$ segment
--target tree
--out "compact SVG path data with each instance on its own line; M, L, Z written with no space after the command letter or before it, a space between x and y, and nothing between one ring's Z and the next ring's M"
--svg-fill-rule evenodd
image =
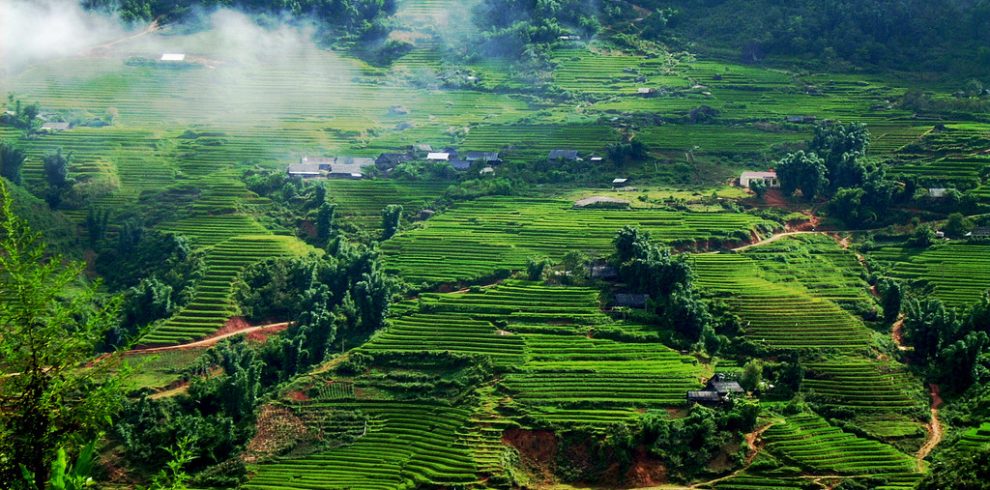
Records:
M762 199L768 189L768 187L765 180L761 179L755 179L750 181L749 186L750 190L753 191L757 198Z
M870 141L870 134L865 124L854 123L846 124L839 124L824 123L816 126L814 137L809 146L810 151L816 154L824 163L828 179L827 187L830 195L841 188L852 187L858 187L865 179L868 170L861 160L866 154Z
M762 379L763 363L758 359L753 359L746 363L739 381L741 386L748 391L753 392L760 386Z
M543 280L546 271L554 265L553 261L547 258L529 258L527 261L527 278L532 281L539 281Z
M47 154L43 158L44 167L44 172L48 188L46 192L46 200L51 208L56 208L61 201L64 193L72 184L68 177L69 173L69 166L71 159L71 154L63 154L60 147L56 152Z
M15 184L21 184L22 180L21 172L26 156L23 151L6 142L0 142L0 176L9 180Z
M387 240L396 234L399 229L403 207L399 205L392 204L385 207L382 212L382 240Z
M333 229L335 213L335 205L329 203L323 202L320 206L318 211L316 223L317 238L321 244L324 244L329 238ZM322 190L322 186L317 188Z
M972 221L967 218L961 213L956 212L949 215L947 222L943 229L946 235L952 237L961 237L971 230L972 230L973 225Z
M916 228L911 237L907 241L907 245L915 247L926 248L930 246L935 242L937 238L935 230L929 224L922 224Z
M85 264L46 256L44 243L11 211L11 201L4 183L0 183L0 298L0 355L6 375L0 383L0 455L0 481L11 483L14 488L44 488L59 448L73 449L81 440L93 440L122 402L121 374L114 374L114 357L83 368L84 363L92 359L105 333L114 324L119 304L116 300L100 301L96 288L79 282ZM35 480L22 483L22 468Z
M813 200L828 184L826 167L824 162L815 154L799 151L786 156L777 164L776 171L781 183L781 189L787 195L791 195L797 190L801 190L806 200Z
M903 300L903 289L899 282L886 278L879 281L878 288L880 292L883 309L884 320L889 323L893 323L896 320L900 313Z

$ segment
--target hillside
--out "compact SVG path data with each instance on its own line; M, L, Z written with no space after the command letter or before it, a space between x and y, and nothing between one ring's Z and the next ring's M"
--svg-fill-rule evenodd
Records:
M657 2L453 0L230 2L153 0L35 3L0 0L0 11L31 26L63 25L78 41L69 49L30 29L19 30L0 75L3 105L0 167L17 213L55 249L84 261L85 275L49 297L49 309L80 308L65 325L109 312L106 326L64 331L86 358L64 372L122 376L96 413L79 391L56 396L75 429L35 441L18 432L17 410L0 408L0 476L22 489L19 459L25 447L39 447L31 467L48 475L59 448L74 462L93 439L96 463L86 476L119 488L246 488L264 490L360 488L644 488L668 485L706 489L961 488L986 474L990 357L990 97L986 47L990 4L978 2ZM0 270L0 327L25 314L15 299L26 276ZM10 391L29 371L0 362L0 401L23 395ZM0 352L17 352L20 338L0 332ZM119 357L133 367L102 370Z

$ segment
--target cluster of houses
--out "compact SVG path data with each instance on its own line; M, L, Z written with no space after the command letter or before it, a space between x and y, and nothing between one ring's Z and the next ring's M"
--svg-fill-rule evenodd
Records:
M309 179L314 178L333 178L360 179L364 177L367 167L373 167L386 174L402 163L418 160L449 165L456 170L465 171L477 164L483 167L478 171L482 175L490 175L495 173L495 167L502 163L500 153L487 151L469 151L461 153L455 148L434 149L430 145L419 144L411 146L406 152L383 152L376 158L347 156L329 157L302 157L298 163L288 165L287 173L292 176ZM577 150L569 149L552 149L547 156L547 160L552 162L575 161L584 161ZM613 189L627 189L629 178L619 177L612 180ZM590 162L602 162L604 157L596 156L589 156Z
M37 115L37 120L41 121L41 125L37 132L46 133L51 133L68 130L73 126L68 122L60 121L61 116L53 113L42 113ZM17 117L16 111L6 110L3 114L0 122L4 122L7 123Z

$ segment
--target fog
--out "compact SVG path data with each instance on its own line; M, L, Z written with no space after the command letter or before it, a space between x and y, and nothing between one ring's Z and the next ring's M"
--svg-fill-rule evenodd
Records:
M130 32L119 20L108 15L84 10L76 0L0 0L0 65L7 71L13 71L29 63L78 54L96 45L127 36Z

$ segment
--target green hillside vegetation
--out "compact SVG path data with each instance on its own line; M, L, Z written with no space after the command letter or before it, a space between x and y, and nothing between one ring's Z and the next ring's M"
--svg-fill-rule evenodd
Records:
M295 490L333 488L636 488L672 485L720 489L971 488L986 473L990 377L990 156L987 1L852 2L504 0L301 0L295 1L85 0L80 5L121 37L47 58L26 30L10 43L17 60L0 71L0 169L16 213L45 238L32 256L0 249L0 434L2 486L28 490L82 488L87 477L109 487ZM30 296L13 286L64 265L59 287ZM777 176L740 186L740 172L772 170ZM40 413L55 423L43 434L28 426ZM345 166L348 157L377 160L361 169ZM26 380L38 380L51 396L28 392ZM52 251L85 260L79 264L50 259ZM4 244L18 238L3 217ZM183 61L162 60L162 53L184 53Z

